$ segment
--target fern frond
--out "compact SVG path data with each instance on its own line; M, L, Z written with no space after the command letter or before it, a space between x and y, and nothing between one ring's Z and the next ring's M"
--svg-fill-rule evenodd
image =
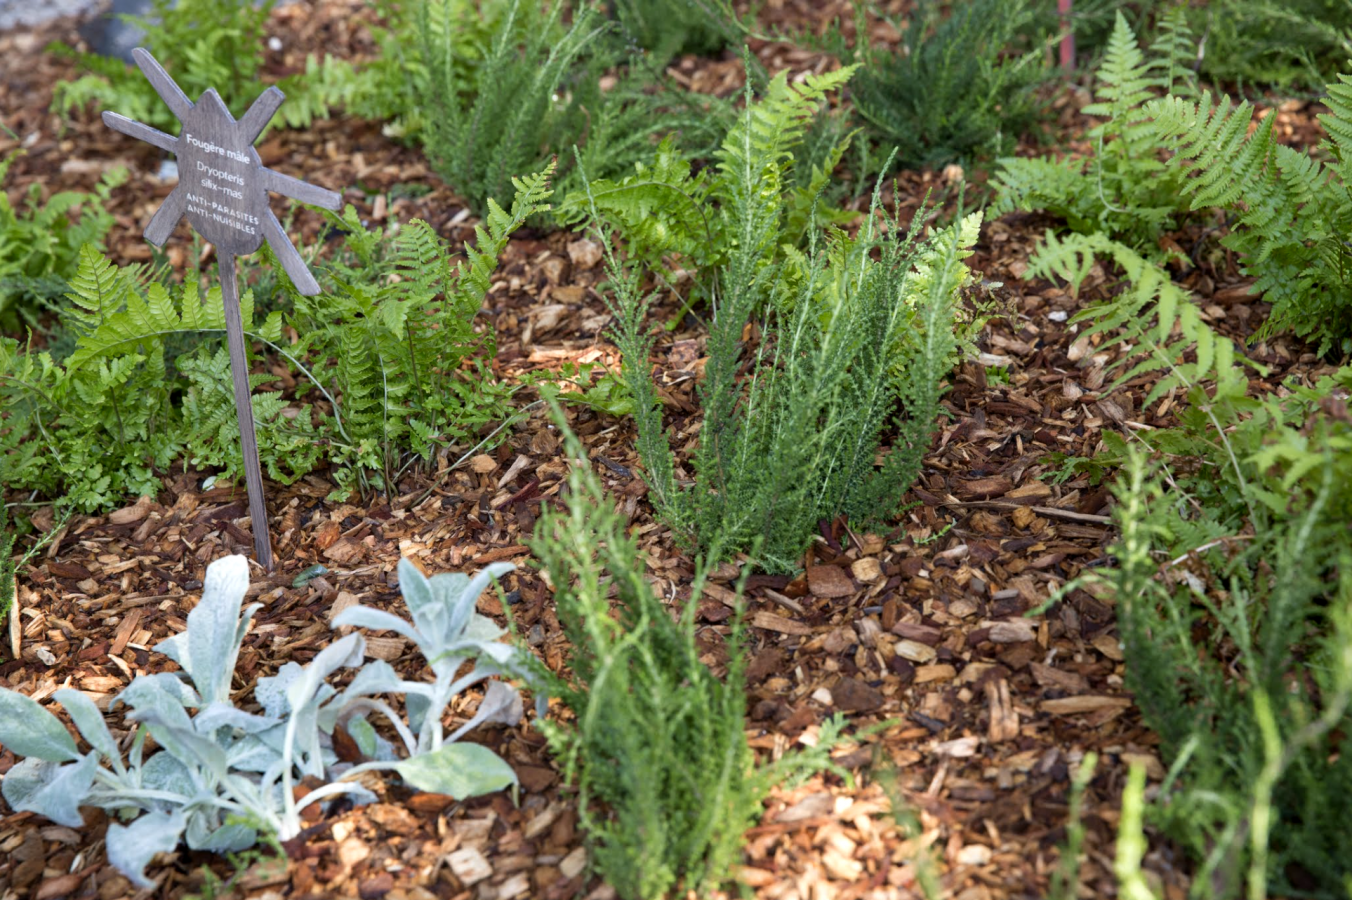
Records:
M1062 279L1077 289L1097 258L1103 257L1122 269L1126 283L1124 290L1111 300L1087 308L1071 319L1074 324L1088 323L1078 339L1084 341L1103 334L1100 351L1124 345L1128 348L1107 370L1116 374L1107 392L1145 373L1163 372L1143 402L1147 405L1177 386L1186 391L1204 382L1215 382L1226 394L1247 383L1241 365L1255 365L1241 357L1228 339L1216 334L1202 319L1189 294L1173 282L1166 270L1125 245L1099 234L1058 237L1049 230L1030 264L1030 275ZM1184 358L1190 349L1195 349L1194 362Z

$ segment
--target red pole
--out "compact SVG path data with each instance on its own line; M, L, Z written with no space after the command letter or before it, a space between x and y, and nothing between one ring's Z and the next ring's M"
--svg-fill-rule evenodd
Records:
M1057 0L1058 9L1061 19L1062 36L1060 44L1060 63L1063 69L1070 70L1075 68L1075 46L1074 37L1070 23L1070 15L1072 8L1072 0Z

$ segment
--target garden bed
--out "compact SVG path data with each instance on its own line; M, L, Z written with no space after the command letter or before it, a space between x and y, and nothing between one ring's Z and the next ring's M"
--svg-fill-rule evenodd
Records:
M944 890L961 899L1045 896L1067 831L1071 777L1087 752L1101 760L1085 795L1083 893L1113 894L1112 845L1128 762L1145 759L1152 785L1165 775L1155 744L1123 687L1123 658L1113 607L1078 589L1046 615L1023 616L1071 579L1110 562L1109 492L1082 474L1059 480L1048 454L1094 457L1103 431L1147 430L1171 423L1169 401L1141 408L1153 376L1104 394L1105 364L1066 322L1105 282L1101 272L1075 298L1060 287L1019 278L1046 221L1016 213L987 223L970 265L995 287L996 309L976 358L956 369L930 454L897 527L871 535L824 522L801 577L752 576L748 585L750 745L769 757L813 741L824 718L842 711L854 726L897 723L835 752L857 784L826 775L772 794L762 822L748 833L742 881L760 898L883 898L915 890L916 859L931 857ZM277 570L255 570L248 597L264 604L245 642L234 687L243 691L287 661L307 662L330 638L329 618L354 603L401 611L394 566L407 555L425 572L476 571L494 560L518 564L503 580L517 628L551 668L562 664L565 638L524 540L560 489L568 466L547 413L539 407L497 448L430 476L407 476L389 496L330 502L331 483L316 474L267 491ZM210 561L253 546L242 485L208 484L206 473L173 471L159 494L106 515L74 518L18 581L19 628L0 663L0 684L42 700L61 687L76 687L102 707L135 676L169 664L149 648L183 629ZM514 766L523 786L519 806L503 794L459 804L376 780L380 802L317 821L286 848L286 861L253 864L235 886L247 897L606 897L608 888L587 879L586 853L570 793L531 720L478 734ZM107 166L126 164L132 178L112 193L109 256L120 263L151 258L139 231L172 186L158 179L159 153L106 130L93 117L66 123L46 111L51 83L71 75L70 64L41 52L47 41L72 36L73 21L0 34L0 104L27 152L10 171L11 197L36 179L46 190L91 189ZM520 231L508 245L485 309L498 338L492 371L509 381L565 365L618 361L604 333L611 317L595 288L603 276L598 248L580 234ZM473 218L416 153L383 137L379 125L336 118L303 130L274 130L258 147L264 165L337 191L375 222L423 218L454 245L472 238ZM0 811L0 898L116 897L133 893L102 852L103 816L88 810L82 831ZM621 501L660 591L675 601L688 594L693 567L647 504L632 421L572 406L566 412L603 484ZM268 60L277 73L300 66L306 50L369 54L354 2L277 10L270 25L285 46ZM695 433L705 331L689 314L660 339L652 355L670 428L688 444ZM1245 337L1261 317L1238 272L1201 265L1184 278L1220 331ZM697 612L709 663L718 671L732 613L734 567L722 567ZM234 871L219 858L184 854L166 862L156 897L177 898L202 890L204 865L226 878ZM742 64L731 52L723 60L682 59L674 68L695 90L740 91ZM1298 342L1278 337L1255 349L1274 384L1293 366L1313 375L1320 365ZM904 173L889 203L914 210L928 191L955 188L960 171ZM769 70L819 71L831 64L823 55L752 41ZM909 835L868 773L877 761L895 765L901 796L919 819ZM415 679L422 665L400 637L372 637L367 652ZM1144 861L1173 898L1186 891L1183 863L1162 843ZM1313 143L1316 108L1295 103L1276 112L1290 142ZM1084 124L1068 94L1057 127L1074 136ZM478 611L502 620L500 602L488 592ZM192 245L181 238L167 247L178 266ZM314 239L319 220L297 217L304 240ZM802 4L773 14L820 20ZM453 714L468 720L478 699L470 695ZM296 577L318 563L328 571L299 585ZM430 192L410 198L399 185L426 185ZM1 753L0 773L16 762Z

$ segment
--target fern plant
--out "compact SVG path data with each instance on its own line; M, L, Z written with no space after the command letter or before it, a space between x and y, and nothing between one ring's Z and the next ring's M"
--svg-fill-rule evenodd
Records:
M1328 135L1315 155L1278 144L1272 134L1274 116L1267 116L1249 136L1252 109L1246 101L1233 108L1228 98L1215 103L1209 94L1195 104L1173 97L1151 102L1145 112L1153 118L1152 133L1174 153L1175 171L1186 174L1183 190L1193 209L1222 208L1234 219L1222 244L1239 254L1241 270L1255 279L1254 288L1273 306L1269 317L1256 334L1260 338L1288 330L1317 344L1321 355L1334 347L1345 353L1352 349L1352 252L1344 240L1352 227L1352 204L1347 195L1352 176L1352 76L1340 75L1337 83L1328 86L1325 101L1331 111L1319 117Z
M173 76L176 83L194 100L209 88L215 88L233 114L238 117L259 94L259 73L262 67L266 24L275 0L241 3L234 0L154 0L145 16L121 16L145 34L142 43ZM52 110L64 116L93 103L175 134L180 125L143 76L119 58L77 52L59 43L47 49L73 57L87 73L73 82L59 81L53 89ZM307 127L315 117L326 115L329 104L352 90L351 81L331 65L325 79L309 78L310 73L281 79L276 85L287 94L288 102L281 107L276 120L290 127ZM331 96L319 92L318 88L327 88Z
M1243 357L1229 340L1217 334L1202 318L1189 293L1174 282L1166 270L1123 243L1108 239L1104 234L1070 234L1060 239L1049 229L1031 262L1025 277L1061 278L1075 291L1098 260L1110 261L1124 276L1125 288L1107 301L1087 307L1072 318L1072 324L1085 325L1078 339L1086 341L1102 335L1101 351L1121 347L1127 350L1109 368L1116 378L1107 391L1146 373L1160 373L1143 402L1146 406L1172 390L1214 380L1220 397L1247 388L1243 365L1264 370Z
M319 266L318 276L325 290L316 296L301 296L288 281L285 285L293 311L291 322L302 337L291 352L313 362L312 375L317 383L331 386L339 404L333 408L331 428L342 437L343 447L338 456L357 465L336 471L341 488L351 488L359 475L382 489L390 486L407 450L423 461L506 414L505 401L510 392L496 386L481 367L465 369L465 363L495 352L491 330L474 322L491 284L491 276L511 234L532 216L548 209L550 166L535 175L512 181L517 191L509 213L490 198L487 217L475 230L476 244L465 248L466 259L453 265L448 248L427 223L416 219L385 235L365 230L352 206L331 220L345 231L347 254L332 264Z
M1191 93L1188 31L1180 10L1165 17L1160 37L1145 54L1120 11L1102 64L1096 74L1096 99L1083 112L1105 119L1086 134L1096 149L1088 159L1004 158L993 180L996 196L991 209L996 215L1015 210L1041 210L1064 220L1071 230L1084 234L1103 233L1159 260L1158 236L1176 225L1178 214L1187 210L1181 194L1182 176L1158 157L1159 143L1143 107L1161 92Z
M847 69L789 84L781 72L760 100L749 101L716 155L716 175L698 176L689 194L668 184L638 181L586 194L594 221L610 221L649 257L662 246L696 247L700 228L722 237L703 259L713 308L705 379L701 393L705 416L695 457L696 484L678 488L648 369L647 303L636 274L608 255L624 377L635 402L640 449L657 509L684 543L712 555L758 548L759 562L773 571L792 570L819 521L843 514L865 519L891 514L917 471L937 410L943 377L956 354L955 301L969 274L961 262L978 231L980 216L971 216L920 245L918 219L908 231L898 221L879 222L875 209L856 238L809 223L806 252L785 244L792 209L783 200L793 169L792 149L819 103L851 75ZM896 435L881 467L874 466L886 432ZM763 338L757 348L742 343L747 327L758 327ZM671 221L685 230L659 230ZM665 210L649 217L640 210Z
M126 169L117 168L104 175L93 194L75 191L57 192L42 202L42 185L36 182L30 186L24 210L16 210L4 192L0 192L0 330L17 331L22 323L30 327L36 327L38 312L49 307L64 293L66 280L75 270L80 247L88 243L102 249L104 238L114 219L103 207L112 191L126 181ZM22 151L14 151L0 163L0 182L4 181L10 167Z
M770 81L750 114L754 119L729 129L715 155L718 165L697 169L695 156L683 151L672 136L665 137L648 159L634 164L632 173L617 178L593 178L594 170L583 160L580 166L589 183L565 197L558 214L559 221L572 226L599 217L624 237L628 255L665 278L678 268L690 271L699 282L695 294L707 298L714 292L712 277L726 263L737 240L736 219L723 211L732 204L748 201L737 181L743 174L728 162L740 151L731 142L752 139L759 142L756 151L764 167L767 212L775 221L776 244L801 245L813 220L820 224L845 224L857 216L829 205L822 197L831 186L833 173L856 134L838 127L839 117L829 117L824 104L828 94L846 83L856 69L849 67L790 86L784 72Z
M342 495L359 486L388 487L401 469L505 416L508 391L466 364L474 350L492 347L491 334L472 324L509 235L528 217L542 210L548 194L548 170L521 180L510 214L491 202L488 219L476 229L479 244L465 249L466 259L452 267L446 248L426 224L415 221L390 238L364 230L351 209L344 216L351 256L320 271L330 289L317 297L300 297L289 283L291 314L276 309L259 321L250 289L243 293L240 306L245 333L299 383L294 396L255 391L252 396L261 462L273 479L286 484L327 462ZM86 245L62 320L75 336L75 350L62 362L47 352L26 352L12 339L0 343L0 483L54 497L64 493L80 510L104 509L127 494L157 493L160 475L179 459L235 477L242 471L227 356L219 346L225 327L219 288L201 297L195 279L176 289L147 279L144 268L116 268ZM303 338L284 345L283 323ZM253 388L275 380L273 375L251 375ZM315 408L299 401L317 395Z
M901 47L861 46L849 52L841 38L836 41L848 60L861 62L861 69L851 86L854 109L883 147L896 147L898 164L907 168L942 165L949 162L1006 152L1036 122L1041 108L1034 89L1051 76L1046 51L1039 40L1021 48L1020 32L1032 21L1033 5L1029 0L976 0L955 4L947 12L938 0L923 0L901 31ZM856 3L856 35L869 35L863 3Z
M79 509L90 511L107 507L127 494L156 494L160 486L157 473L165 471L190 443L211 439L207 432L186 432L173 398L184 387L196 422L234 420L227 363L219 357L213 369L184 365L199 380L214 377L216 404L209 416L202 412L204 400L194 398L191 379L185 383L166 355L166 340L184 336L223 338L225 325L218 288L201 298L193 282L180 289L177 296L161 283L144 284L145 270L134 267L119 270L88 245L81 249L80 268L70 283L69 305L62 322L76 337L75 351L61 363L46 352L23 352L15 340L0 342L0 391L7 415L0 427L0 482L51 496L65 495ZM294 466L306 457L296 452L313 439L304 408L292 419L265 398L255 406L261 458L274 478L288 482L308 470ZM251 291L241 297L241 316L249 336L278 346L282 324L279 313L255 324ZM238 453L220 448L227 474L241 471Z

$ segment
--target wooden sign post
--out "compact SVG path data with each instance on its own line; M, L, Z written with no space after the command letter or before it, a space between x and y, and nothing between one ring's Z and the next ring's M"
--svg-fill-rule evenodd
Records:
M240 313L235 258L258 250L265 238L301 295L318 294L318 284L269 207L268 191L334 211L341 205L341 196L263 167L253 144L282 103L285 95L275 87L268 88L237 121L214 89L208 89L194 105L146 49L138 48L132 52L138 66L158 94L183 125L177 138L119 114L104 111L103 120L108 127L176 154L180 181L149 222L143 236L159 248L182 217L217 250L231 369L257 560L270 571L273 561L251 402L247 357Z

